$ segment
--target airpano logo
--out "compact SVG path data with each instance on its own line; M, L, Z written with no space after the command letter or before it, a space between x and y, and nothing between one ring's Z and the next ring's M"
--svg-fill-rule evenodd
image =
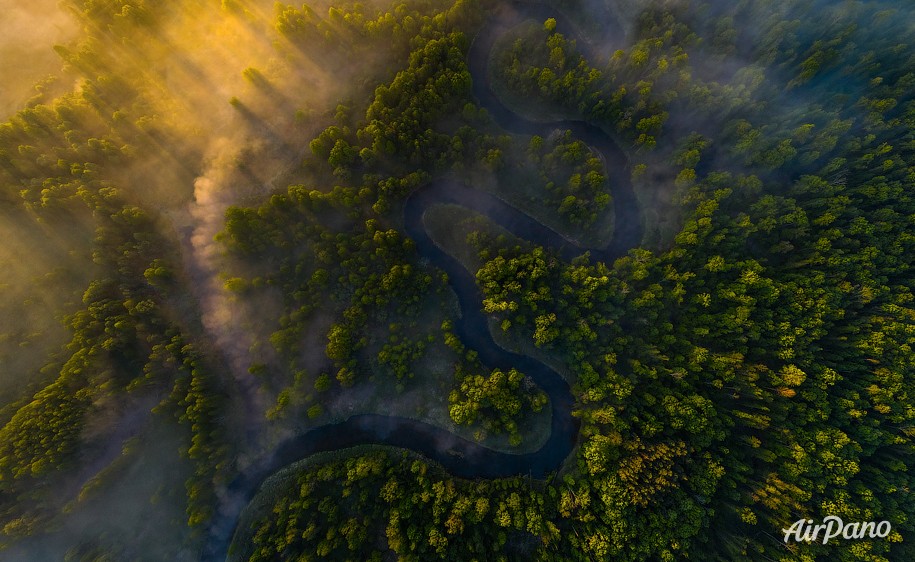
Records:
M792 524L790 528L782 530L784 534L784 542L788 543L790 539L796 542L815 542L822 539L822 544L827 544L831 540L839 537L850 540L859 540L869 538L886 538L890 533L893 527L889 521L871 522L856 522L845 524L840 517L829 515L824 518L821 524L814 525L813 519L801 519Z

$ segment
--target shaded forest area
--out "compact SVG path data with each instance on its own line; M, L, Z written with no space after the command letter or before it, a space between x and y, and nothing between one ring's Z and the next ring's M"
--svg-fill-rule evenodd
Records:
M0 229L10 239L0 280L0 559L196 559L214 516L232 503L227 485L284 436L368 408L359 395L390 391L394 397L447 382L433 415L403 406L482 441L503 437L510 449L525 445L524 426L547 402L519 371L488 369L450 331L457 312L444 274L422 260L403 228L402 203L411 192L442 176L517 185L518 169L527 173L523 196L543 199L537 220L577 233L596 225L611 208L604 164L565 132L515 142L474 101L466 56L492 0L293 6L236 0L205 6L166 6L134 0L65 1L84 37L55 48L63 69L0 127ZM644 245L611 264L582 257L569 264L548 250L470 234L465 242L482 265L474 273L494 328L560 368L572 383L581 429L576 450L550 479L460 480L413 453L381 447L325 455L268 493L267 511L239 532L231 554L235 559L574 560L915 560L912 487L915 204L915 64L910 9L900 2L785 0L773 3L704 1L591 3L563 0L552 7L580 27L580 40L562 34L555 19L527 23L493 54L495 88L518 102L586 120L614 137L627 154L645 225ZM830 543L784 543L781 531L800 518L820 519L892 522L888 538ZM123 500L152 515L144 528L120 529L100 512ZM141 464L163 463L160 489L119 495ZM591 18L622 17L626 37L602 37ZM219 33L219 47L194 47L202 32ZM95 529L71 530L77 516L99 521ZM587 58L576 41L586 41L605 57ZM207 68L217 55L231 72Z

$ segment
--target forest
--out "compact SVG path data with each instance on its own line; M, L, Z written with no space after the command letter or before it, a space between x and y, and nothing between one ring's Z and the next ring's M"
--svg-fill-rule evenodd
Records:
M729 2L713 0L457 0L145 2L141 0L62 0L59 5L9 6L0 30L0 160L0 560L118 561L123 560L706 560L915 561L915 355L915 14L900 0ZM890 523L886 536L793 541L785 533L797 520L822 521Z

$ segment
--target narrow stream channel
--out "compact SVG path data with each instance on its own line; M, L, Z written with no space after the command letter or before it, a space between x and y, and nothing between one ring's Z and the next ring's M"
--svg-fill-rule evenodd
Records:
M582 121L534 122L506 108L492 90L488 74L489 55L497 38L511 27L531 18L543 21L550 17L560 19L548 5L508 3L505 10L488 20L472 44L468 57L474 96L501 128L513 134L549 136L555 130L571 130L573 135L600 153L606 162L615 215L613 241L605 248L581 248L498 198L450 180L437 180L415 191L407 198L404 211L406 233L415 241L419 254L435 267L445 271L459 301L461 318L454 327L456 334L467 348L477 352L482 363L491 369L517 369L529 377L550 397L551 435L538 451L519 455L497 451L458 437L442 428L408 418L371 414L357 415L338 423L320 426L283 443L257 473L240 476L229 485L229 493L251 500L268 476L315 453L368 444L387 445L409 449L442 465L449 473L461 478L497 478L524 474L540 479L557 470L573 449L579 431L579 423L571 414L574 400L567 382L555 370L535 359L502 349L493 339L481 307L482 297L473 274L435 244L423 226L423 215L430 206L441 203L455 203L485 215L514 235L558 252L566 261L589 251L593 260L611 262L641 242L642 229L637 201L633 193L625 154L602 129ZM216 515L201 559L207 561L225 560L242 508L238 512ZM572 38L575 33L560 20L556 30Z

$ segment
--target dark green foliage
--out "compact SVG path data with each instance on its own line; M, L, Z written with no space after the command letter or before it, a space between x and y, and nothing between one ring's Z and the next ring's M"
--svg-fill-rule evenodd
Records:
M449 322L445 322L442 327L444 343L463 359L455 364L455 387L449 395L449 415L454 422L460 425L470 425L478 428L475 434L480 441L490 432L508 434L510 444L516 446L523 441L517 423L531 412L540 412L548 402L547 396L542 392L535 390L535 386L521 372L511 368L507 373L497 369L488 374L484 374L484 368L478 359L475 351L466 349L454 333Z
M682 228L652 251L638 247L611 264L584 255L570 264L536 245L511 247L483 234L469 237L483 264L475 274L486 312L514 339L569 373L581 430L574 456L547 483L521 478L466 483L399 451L341 452L301 469L251 529L250 560L312 559L403 560L913 560L913 360L915 220L915 69L911 18L906 11L880 12L881 3L804 1L711 3L695 0L642 5L623 49L591 59L550 20L525 28L495 57L494 77L516 98L610 130L628 155L632 174L669 193L669 207L682 214ZM587 227L611 209L605 168L586 145L564 132L550 139L503 136L472 99L466 53L489 3L457 2L448 8L417 1L371 12L359 4L326 12L277 5L275 25L284 49L321 50L336 65L386 46L400 63L366 79L370 98L342 102L323 131L304 141L310 185L292 185L249 207L230 207L219 240L233 261L223 286L240 303L276 298L279 309L247 371L276 405L265 412L269 422L315 423L344 388L366 383L416 384L419 365L444 348L456 376L446 407L456 423L522 440L519 424L547 401L516 369L489 369L456 338L447 320L455 313L444 275L423 261L403 229L400 209L411 192L448 174L475 179L531 172L543 189L534 193L569 227ZM175 239L140 197L126 191L126 168L178 142L166 135L146 92L115 60L133 36L153 37L168 11L147 1L72 1L92 38L57 49L80 88L49 103L35 102L0 125L0 200L5 214L72 242L65 252L91 260L64 315L70 342L51 353L18 398L3 406L0 430L0 525L6 538L41 532L59 514L51 496L92 459L93 424L117 402L133 406L148 397L181 425L191 477L187 480L188 525L203 528L217 508L219 490L232 476L226 381L200 323ZM819 520L830 513L849 521L890 520L890 537L831 545L782 543L779 532L801 517ZM321 355L319 368L306 367L301 344L311 337ZM264 93L275 85L252 66L242 76ZM88 543L71 550L71 558L102 559L106 554ZM244 2L225 2L232 17L245 18ZM245 100L230 98L238 114L252 111Z
M375 93L375 101L369 106L366 116L368 123L363 132L371 141L371 149L378 155L397 156L412 165L431 161L435 165L441 165L432 159L437 153L448 151L452 140L446 135L434 131L431 127L437 120L456 111L463 106L470 91L471 80L464 58L466 43L462 35L453 33L439 39L431 39L421 48L411 53L408 70L398 74L390 85L380 86Z
M483 417L483 430L499 432L504 431L509 434L510 442L515 445L521 444L521 437L516 422L525 410L540 411L548 401L545 394L532 392L525 380L523 374L513 368L506 373L496 369L488 376L464 373L459 369L457 373L460 382L459 387L449 395L449 414L456 424L471 425ZM529 387L522 390L523 386Z
M187 312L175 306L186 288L176 272L179 261L174 244L163 235L152 213L140 205L135 191L122 188L124 170L137 162L137 148L156 147L154 120L135 83L116 72L118 64L103 42L149 31L156 23L154 12L141 2L75 2L94 35L73 48L57 49L74 71L87 75L78 89L53 101L24 109L0 126L0 180L4 213L27 221L51 241L68 240L71 258L86 253L86 260L61 263L61 268L79 268L84 279L81 298L59 314L71 336L68 344L48 357L40 373L19 373L27 396L6 406L0 433L0 524L6 539L41 531L85 482L75 477L98 460L97 453L110 433L99 434L98 424L118 422L110 419L113 411L139 409L139 416L151 416L150 404L178 413L194 475L187 480L189 524L199 526L209 518L215 503L215 486L227 467L227 448L218 418L223 415L224 397L219 383L188 335ZM135 123L123 116L132 111ZM34 248L40 260L43 247Z
M405 453L379 451L325 461L299 474L276 491L276 500L269 506L270 514L252 523L247 560L262 561L288 558L307 552L319 558L381 560L392 551L402 560L516 560L522 553L540 558L554 551L560 532L549 520L549 503L540 492L518 492L524 485L521 481L481 482L456 481L439 469ZM377 544L380 536L386 545Z
M423 357L428 344L434 341L434 336L430 334L427 338L413 340L406 336L401 336L396 333L400 331L398 326L392 326L392 334L379 352L377 357L379 362L392 370L398 379L413 378L414 374L411 369L411 364Z
M611 201L611 196L609 192L602 162L583 142L572 139L571 132L567 131L562 135L545 142L541 137L532 137L529 149L529 158L536 163L540 178L549 197L550 203L562 218L576 226L589 226L606 210Z

